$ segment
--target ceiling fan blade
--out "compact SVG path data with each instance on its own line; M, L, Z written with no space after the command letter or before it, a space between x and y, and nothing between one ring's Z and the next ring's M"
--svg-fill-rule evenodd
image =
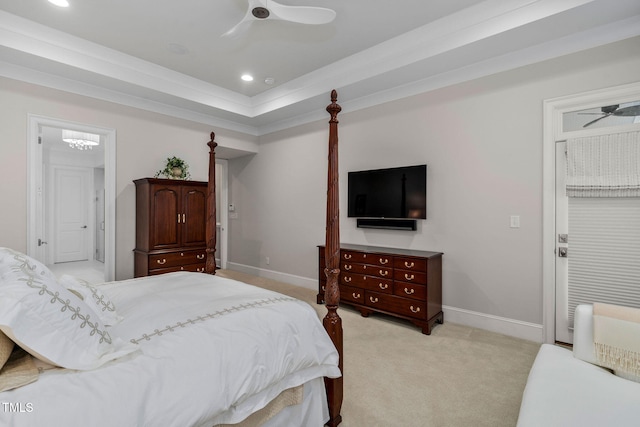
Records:
M583 125L583 128L585 128L603 119L613 114L611 113L604 115L603 116L598 118Z
M627 117L636 116L640 116L640 105L634 105L632 106L624 107L616 110L616 111L612 113L613 115L618 116L623 116Z
M235 36L243 32L250 26L253 19L254 19L251 13L251 9L249 9L245 15L240 22L239 22L234 26L222 35L221 37L228 37Z
M297 6L292 6L280 4L273 1L268 1L267 4L271 14L268 18L278 19L298 23L316 25L331 23L336 17L336 12L331 9L319 7Z

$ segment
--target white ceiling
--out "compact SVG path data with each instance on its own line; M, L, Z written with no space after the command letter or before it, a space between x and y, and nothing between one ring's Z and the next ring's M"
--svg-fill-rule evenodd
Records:
M254 22L245 33L230 38L220 36L244 17L248 0L108 0L69 0L71 6L63 10L43 0L0 0L0 75L256 135L326 117L330 89L337 89L343 111L353 110L554 57L640 35L640 0L629 0L279 0L282 4L327 7L338 12L334 23L316 26L270 20ZM247 71L256 77L250 84L240 80L240 75ZM275 85L264 84L266 77L275 78Z

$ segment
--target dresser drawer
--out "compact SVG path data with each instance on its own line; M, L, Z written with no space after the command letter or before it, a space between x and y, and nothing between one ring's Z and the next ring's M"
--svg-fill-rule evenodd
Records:
M394 285L392 279L386 279L373 276L365 276L363 280L360 284L363 288L368 290L391 294L393 293Z
M386 279L374 276L366 275L355 273L348 273L342 272L340 276L340 284L355 287L379 291L389 293L393 293L393 279Z
M370 307L400 315L420 319L424 319L426 315L426 303L420 301L375 292L367 291L365 294L365 305Z
M403 270L394 270L394 280L399 281L410 283L426 284L427 275L423 272Z
M365 263L367 259L366 258L367 254L360 252L351 251L345 250L341 250L340 254L341 260L341 262L345 262L343 261L354 263Z
M365 293L363 289L353 287L344 285L340 285L340 296L341 300L355 302L355 303L364 304L364 299Z
M166 268L190 264L205 263L206 255L205 249L201 250L179 251L160 254L149 255L149 269Z
M394 258L390 256L385 254L380 254L372 253L370 254L366 254L367 263L372 265L385 267L392 268L393 266Z
M203 261L202 263L190 264L182 266L175 266L166 268L152 269L149 270L149 275L155 275L173 272L183 271L198 272L205 272L205 267L206 265Z
M393 273L392 269L388 267L365 264L348 262L341 262L341 269L343 272L356 273L374 276L378 276L384 278L392 278Z
M397 281L394 285L394 294L398 296L420 300L425 301L427 297L427 290L426 285L417 284L413 283L401 282Z
M394 261L393 266L396 269L400 269L405 270L426 272L427 268L427 260L425 259L405 257L394 257Z

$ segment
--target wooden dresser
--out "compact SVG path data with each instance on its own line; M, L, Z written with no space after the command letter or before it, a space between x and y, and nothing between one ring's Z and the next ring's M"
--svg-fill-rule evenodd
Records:
M134 251L134 275L137 277L177 271L195 271L204 272L206 259L206 206L207 182L146 178L134 180L136 188L136 247Z
M443 323L442 300L442 253L341 244L340 249L340 269L339 282L341 303L349 304L357 308L363 317L367 317L373 312L383 313L411 321L422 329L423 333L429 335L435 322ZM319 292L317 296L317 303L323 303L326 278L324 271L325 265L325 246L319 246Z

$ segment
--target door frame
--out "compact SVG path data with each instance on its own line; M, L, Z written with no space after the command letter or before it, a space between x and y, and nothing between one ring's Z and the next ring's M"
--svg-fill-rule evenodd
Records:
M220 174L220 182L216 181L216 194L219 194L219 198L220 207L216 210L217 216L217 234L218 248L220 253L216 255L220 258L220 269L226 269L228 260L228 175L228 160L216 158L215 162L216 170L219 170Z
M562 114L566 112L597 107L610 104L633 101L640 99L640 82L550 99L543 101L543 225L542 248L543 276L543 308L543 341L547 343L555 343L556 315L556 179L556 142L566 140L567 134L562 131ZM571 132L572 137L582 136L580 131ZM608 129L603 129L602 133L610 133ZM591 130L587 133L593 134Z
M41 260L43 253L42 247L38 247L38 241L43 225L39 220L38 209L45 208L41 203L43 175L42 170L42 145L38 143L42 127L53 127L88 132L101 135L105 142L104 150L105 162L104 166L105 176L105 281L115 281L116 241L116 130L75 122L32 114L28 114L27 145L27 254Z

